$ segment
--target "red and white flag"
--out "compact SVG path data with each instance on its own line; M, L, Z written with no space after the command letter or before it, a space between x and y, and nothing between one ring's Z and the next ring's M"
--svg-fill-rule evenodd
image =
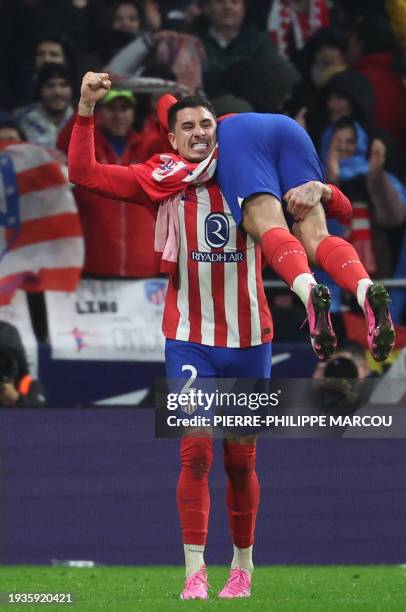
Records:
M78 211L69 185L58 163L54 162L48 152L40 147L26 143L6 144L0 150L0 305L9 303L17 289L36 292L45 290L64 291L74 291L80 278L84 259L84 244Z

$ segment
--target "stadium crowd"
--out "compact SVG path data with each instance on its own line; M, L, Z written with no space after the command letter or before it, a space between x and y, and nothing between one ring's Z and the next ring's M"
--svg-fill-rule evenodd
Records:
M406 3L401 0L267 0L0 0L0 148L22 141L41 146L52 162L64 167L79 94L80 77L88 70L109 72L114 87L98 108L95 138L97 160L102 163L121 164L143 162L162 148L159 123L155 111L156 100L166 91L178 96L199 93L211 99L218 115L243 112L280 113L293 117L309 132L323 164L326 180L339 186L353 203L353 219L345 226L332 221L331 232L345 237L356 247L364 265L373 278L406 278L406 41ZM145 278L159 275L159 256L153 253L156 207L115 201L77 186L73 190L84 238L85 260L79 274L88 278ZM297 329L303 317L291 295L277 289L268 296L278 323L276 340L295 340L293 321L297 310ZM405 324L406 289L392 289L394 323ZM337 313L352 304L350 298L337 289L334 307ZM31 303L37 317L43 316L43 310L34 299ZM274 278L268 269L264 278Z

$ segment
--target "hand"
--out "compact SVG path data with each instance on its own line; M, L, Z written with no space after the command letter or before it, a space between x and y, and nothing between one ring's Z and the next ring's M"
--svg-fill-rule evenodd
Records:
M287 209L290 214L292 214L296 222L303 220L316 205L320 203L325 191L325 186L320 181L310 181L302 185L291 189L283 196L287 204Z
M369 172L377 172L383 169L385 163L386 157L386 146L382 141L378 139L374 139L371 146L369 161Z
M11 406L16 404L19 398L19 393L12 382L7 382L0 385L0 405L7 406Z
M160 30L162 22L162 18L158 4L155 0L145 0L144 10L145 16L145 20L146 28L151 31L156 31Z
M83 78L81 86L81 95L79 103L79 115L88 116L92 114L96 102L102 99L107 94L111 87L111 82L108 73L101 73L87 72Z

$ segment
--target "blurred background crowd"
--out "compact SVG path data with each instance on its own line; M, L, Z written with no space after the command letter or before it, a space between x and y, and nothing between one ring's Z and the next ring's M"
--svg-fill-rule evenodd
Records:
M58 164L65 173L66 157L82 75L88 70L110 72L114 88L98 108L95 135L97 160L103 163L122 164L142 162L161 150L160 133L155 111L156 100L166 91L180 96L195 92L209 97L219 115L232 112L284 113L292 117L308 131L323 163L326 181L338 185L353 202L353 218L347 227L332 223L330 230L353 242L372 277L391 280L392 312L396 324L405 325L406 309L406 192L406 0L397 0L79 0L0 0L0 152L14 143L30 143L41 147L51 164ZM131 204L113 201L78 187L72 190L84 238L84 262L80 269L81 278L120 279L150 278L158 275L158 256L152 257L156 210ZM291 294L275 285L268 292L274 316L277 341L294 341L303 315ZM37 293L29 298L34 327L39 340L46 340L47 332L40 287L33 288ZM337 288L334 293L334 308L338 318L353 305ZM266 279L273 280L272 272L266 271Z

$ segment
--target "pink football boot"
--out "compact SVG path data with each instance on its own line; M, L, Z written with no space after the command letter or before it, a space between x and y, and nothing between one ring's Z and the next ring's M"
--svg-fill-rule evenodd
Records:
M373 283L368 287L364 304L364 311L368 328L368 334L367 338L369 350L376 361L381 362L387 359L393 349L395 341L395 333L393 323L388 308L390 301L389 295L384 286L379 283Z
M186 579L183 590L180 596L180 599L185 600L195 599L208 600L208 587L207 572L206 567L202 566L200 570L192 574Z
M331 321L330 315L331 297L329 289L325 285L317 284L312 287L310 292L307 311L312 347L318 358L322 360L327 360L333 353L337 345L337 339Z
M230 573L227 581L225 585L218 595L219 598L246 598L251 596L251 577L250 573L240 568L230 569Z

